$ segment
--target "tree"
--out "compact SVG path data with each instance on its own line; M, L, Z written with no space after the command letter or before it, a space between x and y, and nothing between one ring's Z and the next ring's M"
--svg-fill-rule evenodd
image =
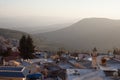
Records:
M22 54L26 53L26 37L27 36L23 35L19 42L19 48L21 49L19 49L21 53Z
M96 52L97 52L97 48L96 47L91 51Z
M114 55L118 53L117 52L114 48L113 53Z
M28 51L29 53L33 53L34 51L34 47L32 38L28 35L27 40L27 45Z
M113 50L113 54L118 55L120 54L120 49L116 48Z
M65 48L62 47L58 49L60 50L57 51L57 53L60 57L64 52L65 54Z
M24 34L20 40L19 45L19 49L21 53L21 57L23 57L25 59L29 59L34 58L33 54L32 54L34 51L34 47L32 39L28 34L28 36L27 38Z
M7 48L7 50L4 50L0 49L0 56L6 57L10 55L11 53L11 48Z

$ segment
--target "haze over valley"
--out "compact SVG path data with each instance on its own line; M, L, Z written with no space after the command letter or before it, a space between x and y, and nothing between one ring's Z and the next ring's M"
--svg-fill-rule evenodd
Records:
M0 0L0 80L120 80L120 0Z
M85 18L69 26L65 26L61 29L53 29L49 32L50 31L41 33L39 29L37 27L38 30L32 34L28 32L28 34L31 34L34 38L36 44L37 42L37 46L44 48L53 49L53 50L57 48L63 47L70 50L81 49L85 50L83 49L89 50L94 47L96 47L100 49L101 50L105 50L112 49L118 47L120 47L119 41L120 41L119 35L120 25L120 20L115 20L104 18ZM15 37L15 34L11 34L9 32L8 36L14 35ZM3 33L1 34L6 34L7 31L3 31L6 33L1 32ZM12 32L10 31L12 33L14 32ZM17 33L16 31L15 33ZM23 31L24 33L24 30Z
M47 39L45 40L56 43L62 44L65 45L60 47L62 47L66 46L67 48L74 49L91 49L92 47L96 47L100 49L110 49L118 47L120 47L119 40L120 42L120 39L118 35L119 35L120 25L120 20L115 20L104 18L86 18L84 19L83 19L77 22L66 28L51 32L40 34L37 35L39 36L43 36Z
M6 29L7 30L3 32L2 31L0 35L7 36L7 34L10 38L10 35L17 38L21 36L16 36L15 34L10 34L8 31L9 28L10 30L11 33L18 33L19 35L19 31L26 34L30 34L34 38L34 42L40 47L41 46L47 46L47 48L52 48L52 49L61 47L65 47L67 49L85 49L87 50L96 47L102 50L112 49L115 47L120 47L120 42L119 44L120 39L119 37L120 31L119 33L120 25L120 13L119 9L120 7L119 5L120 1L108 0L75 0L77 1L71 0L43 0L38 0L32 1L34 0L29 0L23 1L25 0L18 1L14 0L10 1L1 0L0 3L0 28ZM16 31L17 32L12 32L14 31Z
M60 29L61 29L70 25L74 22L76 21L72 20L64 20L60 18L56 19L58 20L54 19L54 17L49 17L51 18L46 17L45 19L45 17L41 17L37 18L33 17L29 18L31 17L22 18L18 17L20 18L17 18L13 17L15 18L10 17L6 18L7 17L1 17L0 20L0 28L4 28L8 29L17 30L30 33L32 34L39 33L54 31Z

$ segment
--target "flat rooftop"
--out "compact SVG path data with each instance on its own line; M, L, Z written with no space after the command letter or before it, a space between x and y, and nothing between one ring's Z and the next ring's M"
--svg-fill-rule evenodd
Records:
M21 72L22 71L24 67L18 67L6 66L1 66L0 69L0 71L17 71Z
M15 77L20 78L24 78L25 76L24 72L25 74L25 67L21 67L7 66L0 66L0 77L13 77L11 78Z
M67 79L70 80L100 80L98 79L103 80L105 80L104 77L105 79L105 75L104 72L100 70L88 69L67 69L66 71ZM75 71L78 73L80 74L75 74Z

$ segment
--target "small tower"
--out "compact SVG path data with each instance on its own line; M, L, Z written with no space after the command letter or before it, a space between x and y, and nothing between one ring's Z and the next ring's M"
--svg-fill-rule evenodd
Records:
M97 49L95 47L92 51L91 55L92 59L92 66L93 68L97 68L97 57L98 53L97 55Z

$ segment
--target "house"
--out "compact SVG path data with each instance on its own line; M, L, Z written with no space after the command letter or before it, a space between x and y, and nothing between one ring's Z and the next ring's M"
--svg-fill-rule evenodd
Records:
M4 58L6 62L10 61L11 60L16 60L20 58L20 53L18 52L12 52L10 55Z
M33 53L36 57L41 58L47 58L47 53L45 52L36 52L34 53Z
M69 80L110 80L112 79L107 79L103 71L102 70L88 69L67 69L66 72L66 79Z
M4 64L3 63L3 58L4 57L0 56L0 65Z
M0 80L25 80L26 79L26 75L30 72L26 69L24 68L26 67L20 67L6 66L0 66Z

